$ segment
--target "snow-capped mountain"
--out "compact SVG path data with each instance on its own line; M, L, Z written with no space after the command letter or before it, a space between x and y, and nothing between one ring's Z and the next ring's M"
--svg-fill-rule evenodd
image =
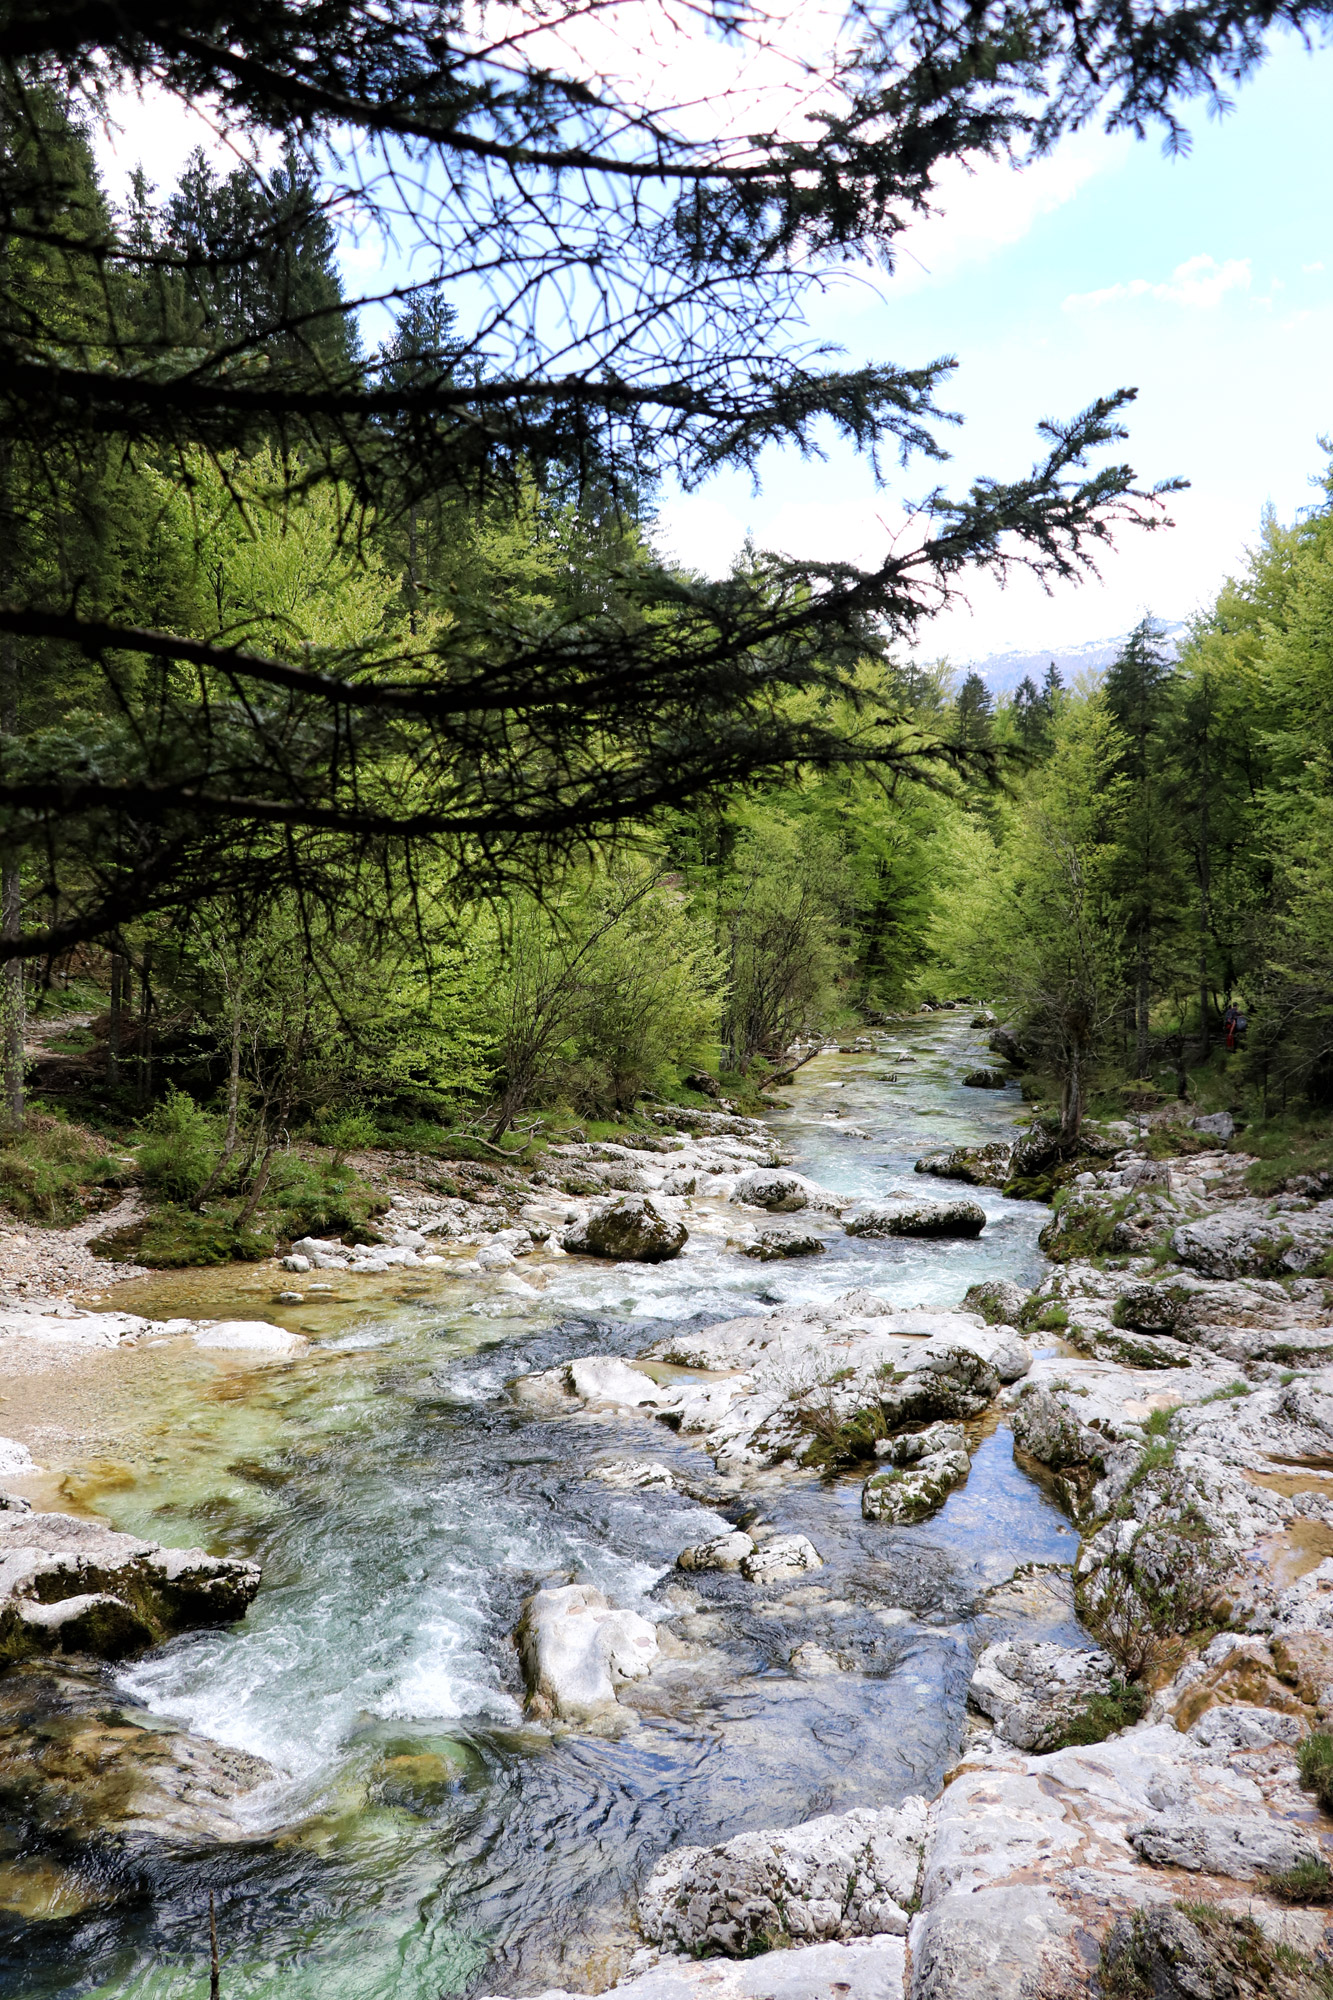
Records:
M955 670L959 677L975 671L995 694L1011 692L1027 676L1040 686L1050 664L1054 664L1067 685L1080 673L1104 669L1117 657L1129 635L1121 634L1106 638L1086 641L1078 645L1029 651L1012 650L957 664ZM1184 621L1163 626L1163 644L1170 649L1178 648L1187 636L1188 628Z

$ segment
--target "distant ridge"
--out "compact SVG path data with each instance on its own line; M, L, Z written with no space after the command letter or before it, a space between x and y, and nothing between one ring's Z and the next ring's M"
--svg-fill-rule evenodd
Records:
M1010 693L1027 676L1040 685L1052 661L1064 680L1069 683L1079 672L1104 669L1117 657L1129 635L1126 633L1062 648L1054 647L1030 651L1012 650L961 663L954 671L959 675L976 672L994 693ZM1164 625L1164 639L1168 646L1178 648L1187 635L1188 627L1183 621Z

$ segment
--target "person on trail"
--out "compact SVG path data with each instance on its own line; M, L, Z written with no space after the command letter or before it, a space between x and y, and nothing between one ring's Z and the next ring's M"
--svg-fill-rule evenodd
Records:
M1240 1020L1240 1010L1233 1000L1228 1004L1223 1017L1226 1049L1230 1052L1235 1051Z

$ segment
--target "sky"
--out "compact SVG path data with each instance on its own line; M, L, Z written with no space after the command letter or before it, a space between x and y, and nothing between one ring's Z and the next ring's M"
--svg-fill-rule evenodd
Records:
M1124 453L1145 483L1179 475L1191 486L1169 504L1175 527L1148 535L1131 531L1099 557L1100 580L1046 594L1028 579L999 590L984 580L923 632L920 651L960 663L1010 649L1060 649L1127 631L1146 610L1172 623L1203 609L1255 537L1266 505L1288 520L1315 500L1323 434L1333 433L1333 209L1333 48L1309 53L1287 38L1221 119L1193 110L1189 154L1164 158L1159 141L1084 132L1023 173L995 166L955 174L939 188L940 213L903 237L896 274L838 282L811 305L810 330L857 362L916 364L950 353L960 364L941 400L965 419L947 438L952 463L890 466L882 489L852 452L832 441L826 463L770 451L760 466L760 491L747 475L719 475L691 495L664 494L659 527L666 546L687 565L721 574L745 537L797 556L877 561L907 502L940 481L960 490L974 475L1017 476L1033 459L1038 419L1070 416L1102 392L1137 387ZM114 189L138 158L164 188L205 128L163 103L135 107L102 159Z

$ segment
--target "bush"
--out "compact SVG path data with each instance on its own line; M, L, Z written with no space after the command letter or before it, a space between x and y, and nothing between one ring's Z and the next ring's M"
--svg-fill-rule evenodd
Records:
M139 1151L139 1170L145 1185L170 1202L192 1204L212 1175L219 1149L218 1119L201 1109L188 1094L173 1087L139 1125L144 1136Z
M1333 1897L1333 1875L1324 1861L1312 1857L1287 1870L1269 1874L1265 1879L1265 1885L1271 1894L1280 1900L1298 1904L1328 1903Z
M335 1160L313 1161L292 1152L275 1158L261 1211L280 1238L290 1241L307 1235L324 1238L337 1237L351 1243L376 1243L383 1240L371 1225L371 1217L384 1213L389 1201L357 1177L353 1170Z
M1147 1704L1148 1694L1144 1686L1118 1679L1113 1681L1107 1693L1090 1697L1082 1709L1074 1716L1058 1739L1046 1747L1053 1749L1098 1743L1139 1721Z
M31 1108L23 1128L0 1133L0 1201L16 1218L51 1228L79 1221L90 1206L96 1206L102 1191L122 1188L133 1176L134 1164L115 1158L86 1131L56 1116Z

